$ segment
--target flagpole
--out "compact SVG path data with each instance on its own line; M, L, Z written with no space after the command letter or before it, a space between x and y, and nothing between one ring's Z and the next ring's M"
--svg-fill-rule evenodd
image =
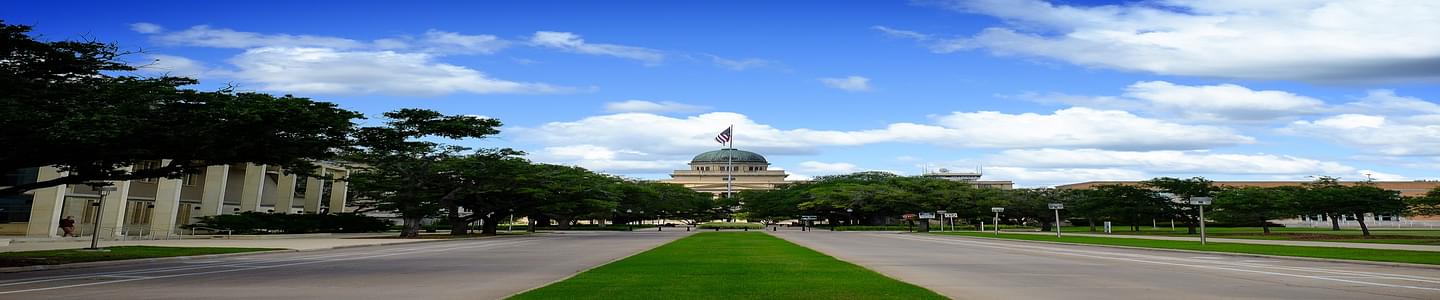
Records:
M726 198L729 198L733 197L733 157L735 150L727 154L727 183ZM731 131L731 135L729 143L729 149L734 149L733 144L734 138L733 125L731 125L729 129Z

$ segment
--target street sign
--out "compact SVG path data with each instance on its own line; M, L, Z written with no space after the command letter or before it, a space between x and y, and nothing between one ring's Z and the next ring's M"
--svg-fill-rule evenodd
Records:
M934 219L935 217L934 213L926 212L922 212L919 214L919 218L924 219Z
M817 216L809 215L804 215L806 216L801 216L801 220L805 220L810 221L817 220Z
M918 216L915 214L905 214L901 216L906 220L913 220Z
M948 212L944 210L937 210L936 213L938 214L942 214L942 215Z
M996 212L997 213L1002 212L1006 209L1003 207L993 207L991 208L992 212Z
M1050 203L1049 205L1049 209L1056 210L1064 209L1064 204L1062 203Z
M1190 204L1195 205L1209 205L1213 202L1211 197L1191 197L1190 200Z
M956 218L958 217L958 213L944 213L943 216L947 218Z

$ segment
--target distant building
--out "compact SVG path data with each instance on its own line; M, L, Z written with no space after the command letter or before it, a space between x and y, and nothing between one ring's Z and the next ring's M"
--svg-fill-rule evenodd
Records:
M727 190L727 182L731 183L728 189L737 193L744 190L769 190L788 182L784 179L789 175L782 170L770 170L768 161L762 155L752 152L729 148L707 152L696 155L689 164L689 168L684 170L675 170L671 175L672 179L660 181L679 184L697 191L711 193L722 197Z
M1366 223L1373 228L1392 227L1429 227L1440 226L1440 216L1419 216L1407 217L1389 214L1367 214L1363 217L1372 219ZM1377 187L1398 192L1403 196L1420 196L1440 186L1440 181L1416 180L1418 181L1375 181L1369 182ZM1214 181L1214 185L1222 187L1265 187L1300 186L1309 182L1305 181ZM1276 220L1274 222L1291 227L1322 227L1329 226L1329 220L1324 216L1297 216L1291 219ZM1137 186L1142 184L1138 181L1090 181L1056 186L1055 189L1092 189L1099 186L1110 185L1124 185ZM1341 227L1358 227L1358 223L1354 219L1360 216L1348 215L1341 220ZM1343 181L1339 184L1350 185L1362 183L1357 181Z
M935 171L927 170L920 176L930 178L936 178L969 183L976 188L987 188L1008 190L1013 188L1013 182L1006 180L985 181L980 180L984 173L979 171L973 172L952 172L947 169L942 168Z

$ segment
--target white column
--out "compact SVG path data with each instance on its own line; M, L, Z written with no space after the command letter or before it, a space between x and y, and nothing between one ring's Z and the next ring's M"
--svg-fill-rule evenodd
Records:
M158 180L156 192L154 198L154 206L151 218L149 231L151 235L160 236L167 236L173 233L177 219L183 180L179 179L174 179L162 178ZM170 164L171 160L167 159L161 161L162 166Z
M222 212L224 199L227 187L230 165L217 165L215 166L208 166L206 170L202 196L201 209L198 214L193 214L194 217L220 215Z
M349 174L345 171L336 171L335 179L332 182L331 192L329 202L329 213L340 213L345 212L346 198L348 189L347 188L347 182L342 180Z
M117 237L123 232L124 228L126 210L128 206L130 187L131 181L126 180L122 181L107 181L115 187L116 191L110 192L106 195L99 211L100 215L100 226L98 234L103 238L108 237L112 238ZM130 170L130 167L126 167L125 170Z
M287 174L282 169L282 173L278 178L277 187L273 192L276 200L274 207L275 212L280 213L291 213L298 176L294 174Z
M325 173L325 168L318 168L316 175L307 177L304 205L304 212L311 213L318 213L322 202L321 198L323 194L323 182L319 176L323 176Z
M59 220L61 219L65 201L65 196L69 189L69 185L60 185L52 187L34 190L30 217L27 226L27 236L34 237L59 237ZM37 176L37 181L46 181L55 179L67 175L60 172L55 167L41 167ZM77 226L81 220L77 220Z
M266 166L246 163L240 202L240 211L243 212L257 211L259 209L262 195L264 195L264 183Z

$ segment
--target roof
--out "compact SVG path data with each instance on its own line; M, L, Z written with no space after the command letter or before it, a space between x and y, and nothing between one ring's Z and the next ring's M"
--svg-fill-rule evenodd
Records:
M768 164L768 162L762 155L752 152L740 150L732 148L725 148L727 149L716 150L702 153L696 156L692 159L691 164L710 163L724 163L728 162L741 163L759 163Z

